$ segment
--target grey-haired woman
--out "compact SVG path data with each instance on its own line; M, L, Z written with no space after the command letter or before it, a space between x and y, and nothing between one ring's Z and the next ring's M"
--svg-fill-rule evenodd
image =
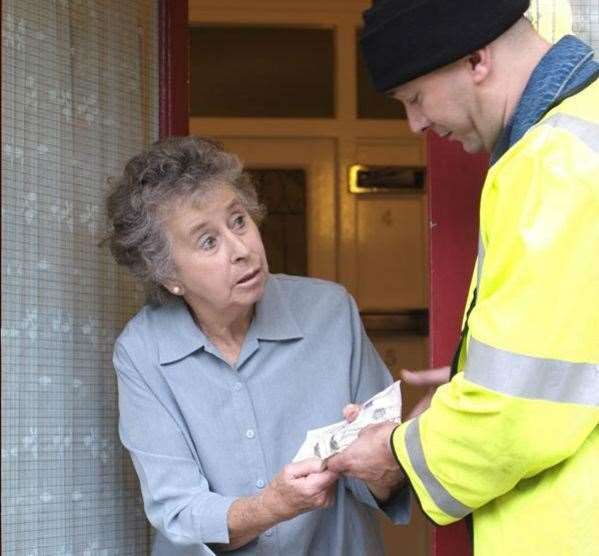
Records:
M162 555L231 553L248 554L383 555L383 549L374 510L380 507L396 522L406 522L408 510L406 495L393 477L367 484L329 472L317 458L290 463L307 430L337 421L345 404L363 401L392 382L391 377L365 335L353 300L342 287L325 281L281 275L270 275L258 224L264 215L255 191L238 158L213 141L197 137L165 139L129 161L121 177L113 179L107 207L111 228L108 239L115 260L129 269L148 291L148 303L127 325L115 344L114 363L118 379L121 441L129 451L140 480L146 514L158 532L152 553Z

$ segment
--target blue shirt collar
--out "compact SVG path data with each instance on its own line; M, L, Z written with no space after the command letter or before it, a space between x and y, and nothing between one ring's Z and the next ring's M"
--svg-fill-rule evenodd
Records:
M161 364L167 364L184 358L200 349L211 348L212 344L209 339L195 323L187 306L182 299L178 299L155 310L160 312L160 318L156 320L157 326L161 329L157 331L159 360ZM303 334L292 313L287 300L284 295L278 282L269 276L265 288L264 295L256 304L254 316L248 332L248 336L259 340L272 341L282 341L302 338Z
M525 134L527 130L538 122L553 103L588 78L598 66L593 60L594 53L591 47L572 35L567 35L550 48L533 71L515 111L500 136L491 155L491 164L495 163L503 154Z

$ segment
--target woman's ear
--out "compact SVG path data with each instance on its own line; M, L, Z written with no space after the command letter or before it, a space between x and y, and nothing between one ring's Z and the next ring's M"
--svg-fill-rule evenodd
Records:
M487 46L472 53L466 59L468 66L468 70L474 83L479 84L483 82L487 78L491 71L492 61L491 49Z
M182 287L178 283L173 280L168 280L162 283L163 288L164 286L171 294L179 296L183 295L184 291Z

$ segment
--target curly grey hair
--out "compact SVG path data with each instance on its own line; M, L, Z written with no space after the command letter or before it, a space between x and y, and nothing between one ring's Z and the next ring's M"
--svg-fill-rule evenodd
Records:
M126 267L144 286L149 302L160 304L168 302L173 296L162 284L173 275L174 268L170 242L163 225L165 210L175 202L196 202L208 192L226 183L233 188L243 206L258 225L264 217L265 209L258 201L256 191L251 179L237 156L224 150L220 144L210 139L196 136L174 137L155 143L147 150L130 159L126 165L121 176L107 179L111 189L106 200L106 209L110 227L106 239L117 263Z

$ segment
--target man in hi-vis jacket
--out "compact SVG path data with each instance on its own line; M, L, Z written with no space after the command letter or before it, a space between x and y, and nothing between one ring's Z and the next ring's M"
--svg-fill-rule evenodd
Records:
M412 486L425 513L441 526L472 515L475 556L596 556L599 552L599 69L591 48L571 35L551 46L523 18L529 0L380 0L366 13L361 44L375 87L404 103L411 129L418 133L431 131L462 144L466 152L490 151L491 163L481 196L479 251L466 308L462 337L449 382L437 389L428 410L400 425L386 424L367 429L351 447L329 461L329 468L366 480L402 472Z

